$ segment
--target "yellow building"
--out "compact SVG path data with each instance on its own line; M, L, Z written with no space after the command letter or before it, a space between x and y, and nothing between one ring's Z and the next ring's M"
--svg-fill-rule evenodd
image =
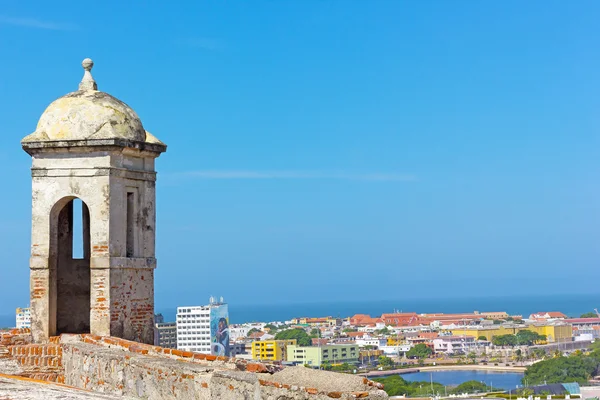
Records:
M484 337L489 341L491 341L492 337L501 335L510 334L514 334L519 330L516 328L508 328L497 325L499 326L487 327L479 328L469 327L457 329L450 329L449 331L455 336L461 336L463 335L475 337L475 338Z
M325 317L308 318L310 317L295 318L291 319L291 325L312 325L335 326L342 326L342 319L334 317L329 316Z
M286 360L287 353L286 349L288 345L296 345L296 339L292 339L288 340L274 340L256 341L252 342L252 358L255 360L262 360L279 361Z
M572 325L532 325L527 328L537 333L542 335L546 335L548 342L563 342L572 340Z
M386 345L389 346L394 346L403 345L407 343L406 339L402 336L398 337L391 336L387 338L386 339Z
M572 329L571 325L534 325L507 327L499 325L498 326L477 328L470 327L448 330L454 335L463 335L472 336L476 338L484 337L490 342L494 336L514 334L522 330L529 330L537 333L541 335L546 335L548 343L551 343L557 341L571 341L572 335Z

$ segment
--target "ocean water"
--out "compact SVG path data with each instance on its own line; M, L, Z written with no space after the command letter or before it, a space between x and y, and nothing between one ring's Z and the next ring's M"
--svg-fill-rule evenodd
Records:
M273 302L266 304L253 304L231 301L229 303L230 323L238 323L260 321L283 321L298 317L308 316L312 317L323 316L347 317L359 313L369 314L374 317L397 310L407 312L428 313L437 312L452 313L480 311L505 311L511 314L521 315L525 317L534 312L543 311L560 311L569 316L578 316L595 308L600 308L600 293L597 294L563 294L534 296L528 295L499 297L427 298L399 298L395 300L384 300L378 301L369 299L341 302L315 302L299 303L287 302L283 299L273 299ZM164 315L166 321L175 321L176 305L170 306L156 303L156 311ZM0 315L0 327L11 327L16 323L14 314ZM197 305L205 304L205 301L199 301Z
M414 381L437 382L444 385L453 386L458 385L464 382L472 380L482 382L492 387L505 390L516 389L516 386L521 384L521 380L523 377L523 373L505 372L479 371L470 370L462 370L458 371L438 371L410 373L400 375L407 381Z
M522 315L526 317L535 312L544 311L560 311L569 316L579 316L583 313L592 311L600 306L600 294L565 294L561 295L488 297L454 298L412 298L376 301L367 299L347 302L331 302L287 303L281 299L276 299L270 304L250 304L229 302L230 323L237 323L260 321L283 321L298 317L308 316L312 317L325 316L346 317L361 313L377 316L397 310L407 312L428 313L438 312L451 313L482 311L505 311L513 315ZM175 321L176 307L167 308L157 304L157 312L161 312L165 316L165 320Z

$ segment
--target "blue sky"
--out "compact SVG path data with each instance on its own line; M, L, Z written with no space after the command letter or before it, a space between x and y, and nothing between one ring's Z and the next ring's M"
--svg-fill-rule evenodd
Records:
M98 88L116 96L135 108L147 129L169 145L168 152L159 158L156 294L157 308L206 302L210 295L223 296L231 303L330 301L438 296L478 296L556 291L598 293L600 254L600 53L598 49L600 5L597 1L256 1L150 2L3 2L0 8L0 106L2 122L0 222L0 315L28 302L28 258L30 234L30 158L20 149L19 140L33 131L41 113L52 100L77 88L83 58L92 57Z

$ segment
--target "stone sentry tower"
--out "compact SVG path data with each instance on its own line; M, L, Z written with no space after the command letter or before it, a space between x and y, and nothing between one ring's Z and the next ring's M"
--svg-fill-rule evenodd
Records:
M34 133L22 139L22 147L32 158L32 239L30 265L30 299L32 311L32 334L36 342L45 342L51 336L66 333L90 333L102 336L114 336L146 343L153 342L155 245L155 160L167 146L145 130L137 114L127 105L109 94L99 91L91 73L93 61L86 58L82 63L85 73L77 91L68 94L51 103L41 117ZM80 258L73 257L74 229L79 227L83 252ZM81 204L81 223L74 224L74 202Z

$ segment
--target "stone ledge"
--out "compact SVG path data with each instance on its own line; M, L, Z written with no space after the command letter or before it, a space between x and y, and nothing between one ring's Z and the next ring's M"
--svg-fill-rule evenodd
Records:
M93 269L155 269L157 265L157 261L155 258L147 257L149 258L141 257L134 258L120 257L91 257L90 262L90 268Z
M124 139L88 139L84 140L55 140L33 141L22 141L22 147L28 154L33 155L40 151L47 149L67 149L71 151L86 152L92 150L88 148L105 148L108 150L116 148L122 148L133 149L144 152L155 153L157 157L161 153L167 151L167 146L164 144L143 142Z
M157 172L151 171L135 170L113 167L94 167L90 168L56 168L52 169L48 168L31 168L31 175L33 178L40 177L99 177L112 176L136 180L151 181L156 181Z
M157 262L156 258L148 257L138 257L134 258L120 257L97 257L92 256L90 259L90 269L147 269L152 270L157 268ZM49 269L49 261L48 257L42 256L35 256L30 258L30 269L37 270Z

